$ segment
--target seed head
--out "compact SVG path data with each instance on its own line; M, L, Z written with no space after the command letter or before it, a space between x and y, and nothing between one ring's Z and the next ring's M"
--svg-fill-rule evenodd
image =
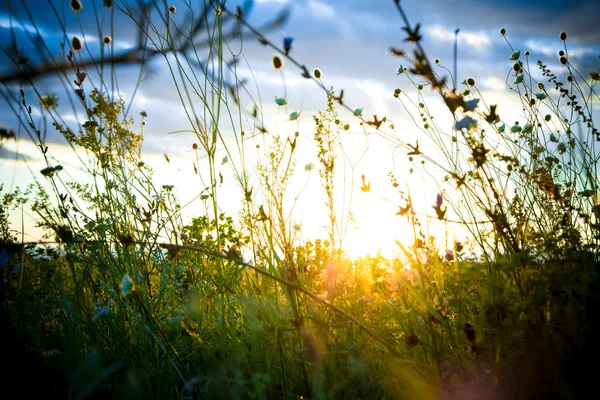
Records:
M112 38L108 35L103 38L103 43L108 45L109 44L112 42Z
M82 4L80 0L71 0L70 3L70 5L73 11L77 13L81 12L83 7L82 8Z
M275 70L279 70L283 68L284 64L283 58L278 54L275 54L272 59L272 65Z
M470 77L466 79L466 82L468 86L475 86L476 82L474 78Z
M506 30L505 28L501 28L500 31L500 33L502 36L506 35Z
M320 69L318 68L316 68L313 70L313 74L316 79L321 79L322 75L322 73Z
M566 65L568 60L567 59L565 56L561 56L559 60L561 64Z
M81 40L77 37L76 36L72 38L72 47L73 51L77 52L82 50L82 44Z
M567 34L563 31L561 31L559 36L561 41L565 41L567 38Z
M169 12L172 14L174 14L176 11L176 7L173 5L172 4L169 8Z

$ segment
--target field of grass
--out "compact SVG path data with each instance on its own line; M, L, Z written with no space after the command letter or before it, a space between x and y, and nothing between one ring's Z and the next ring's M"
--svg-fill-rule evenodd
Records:
M247 22L245 9L230 9L219 1L206 1L196 24L178 25L175 15L184 11L159 1L135 9L122 2L104 0L97 32L119 12L132 16L141 31L139 46L120 55L111 45L114 37L105 34L94 61L78 37L63 46L61 56L32 67L38 58L7 50L18 77L4 80L1 92L46 163L34 186L0 194L0 292L4 392L25 398L246 399L519 399L588 398L596 382L600 311L600 204L598 198L598 133L592 112L598 101L599 71L578 71L569 61L567 33L559 33L561 74L531 59L509 40L509 32L499 31L507 43L507 86L522 109L521 121L504 121L501 105L487 104L473 78L466 78L455 92L441 76L449 72L422 48L420 34L395 1L407 35L406 49L394 49L404 66L397 70L401 85L388 91L411 116L420 140L405 142L394 134L393 124L382 116L371 119L345 103L342 88L330 88L322 72L289 55L289 38L280 46ZM411 242L398 241L398 256L350 256L343 248L343 231L350 218L339 206L344 139L351 122L393 145L405 155L412 172L442 187L428 217L416 211L411 188L393 173L388 176L399 209L393 217L410 227ZM321 88L328 106L311 117L316 128L310 134L318 164L305 166L320 183L324 210L323 237L299 240L289 193L298 172L297 135L269 132L269 123L237 75L229 40L239 30L273 50L272 68L303 76L306 82ZM132 117L126 100L118 95L120 63L130 59L144 65L146 59L159 60L168 70L195 139L191 149L198 156L193 168L199 179L197 200L204 208L204 214L186 221L172 185L158 186L141 150L145 115ZM88 180L72 179L45 139L47 129L59 132L75 153ZM28 243L8 221L25 207L33 211L46 236L43 242ZM222 211L221 165L229 164L238 189L239 210L232 216ZM40 88L38 77L57 72L60 80L73 87L72 98L61 100ZM430 216L443 226L459 225L464 238L453 237L446 228L437 241L425 228ZM432 115L434 101L441 101L453 122L449 128ZM74 0L65 18L79 19L81 2ZM63 117L70 106L83 117L77 124ZM12 140L14 132L2 129L2 140ZM369 193L371 184L362 176L362 192ZM195 34L204 38L203 46L196 48ZM283 108L288 99L279 96L274 101ZM262 136L260 147L251 137ZM300 116L292 111L290 124Z

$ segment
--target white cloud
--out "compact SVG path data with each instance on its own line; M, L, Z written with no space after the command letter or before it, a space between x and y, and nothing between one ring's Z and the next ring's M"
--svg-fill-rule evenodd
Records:
M40 36L44 37L48 36L46 32L41 28L28 23L22 23L17 20L16 21L13 17L12 21L7 15L2 15L0 18L0 28L9 30L10 29L19 30L33 34L38 34L39 31Z
M314 16L321 18L333 18L335 15L335 9L331 6L315 0L309 0L309 6Z
M545 41L535 40L528 40L524 43L530 51L540 53L548 57L558 57L558 51L562 49L562 45L553 47ZM591 55L595 54L594 49L589 47L576 47L568 49L568 55L573 58L579 58L583 57L587 55Z
M491 40L488 34L484 32L478 32L460 31L458 35L459 43L464 42L477 50L485 50L491 46ZM439 25L437 25L428 29L429 34L433 37L441 41L452 42L454 39L455 35L454 31L445 28Z
M382 83L376 81L368 80L362 80L358 81L354 81L356 86L364 91L370 101L370 104L364 104L360 106L372 106L374 110L375 110L382 115L387 115L389 112L389 108L384 99L390 96L389 91Z

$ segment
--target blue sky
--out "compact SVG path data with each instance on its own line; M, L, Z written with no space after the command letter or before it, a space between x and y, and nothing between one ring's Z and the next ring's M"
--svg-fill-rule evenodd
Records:
M430 59L437 58L452 70L454 31L459 28L458 83L467 77L474 77L483 93L500 100L507 98L506 77L511 65L509 58L511 50L499 33L501 26L507 30L509 40L515 49L531 51L531 64L542 58L551 69L561 71L556 54L563 46L558 37L561 31L567 32L570 62L584 74L600 66L600 31L597 26L600 15L600 2L588 0L566 1L505 0L501 1L445 0L414 1L404 0L402 4L412 24L420 23L426 50ZM309 68L320 67L325 85L345 90L347 105L364 107L366 115L379 114L401 122L407 120L392 96L393 88L407 86L395 73L399 65L409 65L407 61L388 54L391 46L411 51L411 46L404 42L403 24L392 0L254 0L249 22L257 26L275 15L284 7L290 7L291 13L288 21L281 29L268 33L267 37L279 46L284 36L292 36L294 40L291 55ZM266 127L276 130L300 129L304 137L311 137L311 115L325 106L325 96L317 85L300 77L300 71L287 62L283 77L273 71L270 62L273 50L259 44L255 38L248 36L242 42L247 65L240 66L240 76L248 77L252 87L260 87L259 93ZM189 166L191 136L168 134L188 127L164 62L158 59L149 65L132 106L134 117L143 109L149 115L145 129L144 155L158 162L166 152L175 162L177 172ZM10 43L9 2L14 8L11 12L19 18L12 21L18 45L35 61L37 57L31 34L37 29L53 54L58 54L63 33L48 1L27 1L28 17L21 2L0 0L0 45L7 47ZM42 156L24 142L6 144L0 152L1 182L12 188L17 182L25 182L30 171L36 171ZM65 26L67 38L84 32L92 55L97 55L100 39L96 27L96 15L92 12L95 5L102 18L102 1L83 0L84 11L77 17L70 9L67 1L51 0ZM375 154L370 153L354 171L358 176L366 170L376 184L385 185L387 172L395 165L393 143L374 143ZM131 48L136 40L136 24L128 17L117 12L114 27L114 44L119 51ZM138 72L136 67L121 67L117 70L122 95L129 101ZM36 82L41 91L56 92L63 107L70 89L54 77L46 77ZM9 106L0 97L0 126L18 130L16 119ZM280 111L272 101L274 96L282 95L284 90L290 102L289 110ZM302 110L302 119L292 128L286 126L285 118L292 110ZM0 57L0 76L9 73L13 67L3 53ZM363 137L347 148L358 159L362 153ZM61 150L62 139L49 128L47 141ZM177 21L185 21L185 2L175 1ZM299 165L316 161L307 150L299 155ZM518 114L518 105L505 105L500 111ZM380 179L372 168L366 164L383 163ZM65 115L74 125L79 117L65 107ZM18 93L18 87L12 84L2 89L4 93ZM227 1L228 8L233 9L243 1ZM430 204L434 189L423 202ZM386 151L385 162L381 161L381 153ZM407 126L407 138L412 134Z

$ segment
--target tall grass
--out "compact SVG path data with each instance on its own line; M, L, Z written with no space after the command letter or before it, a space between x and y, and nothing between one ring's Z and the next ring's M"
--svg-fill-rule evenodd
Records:
M452 91L443 80L444 67L437 59L430 63L417 33L396 1L415 51L410 69L398 69L406 85L389 92L412 117L420 134L418 142L402 142L384 118L369 120L345 103L342 93L328 87L320 71L305 66L247 22L248 9L229 10L221 1L207 1L192 25L177 18L184 10L157 1L133 10L126 3L106 1L98 17L99 60L82 39L65 40L59 62L51 58L50 43L37 49L68 89L70 110L80 118L76 126L65 119L66 106L34 80L24 54L13 51L15 67L25 80L18 87L5 82L1 92L47 164L32 188L3 195L0 212L3 330L10 334L10 377L16 389L27 396L38 388L51 397L221 398L577 398L591 385L594 373L580 362L597 351L598 267L597 129L592 118L598 72L584 76L570 63L566 35L561 34L564 83L542 63L530 65L529 54L516 52L507 38L507 84L524 110L518 122L502 119L502 105L486 104L474 78L465 78L461 91ZM344 136L350 125L341 119L356 119L369 135L375 134L404 150L413 171L441 187L431 216L421 214L408 188L390 173L390 184L398 193L398 216L406 219L413 233L412 243L397 242L402 256L391 260L380 255L351 259L343 250L343 240L350 218L346 212L350 199L338 199L344 158ZM139 26L139 47L129 55L162 57L186 118L187 129L173 134L192 134L198 192L194 204L204 213L186 221L172 185L158 186L141 150L147 114L135 121L121 92L113 34L104 35L105 24L111 26L117 12L129 16ZM245 48L234 39L257 40L275 50L274 68L294 68L322 89L328 107L315 115L314 148L318 171L326 210L326 238L299 242L293 211L300 197L290 198L297 167L297 132L288 136L269 131L258 100L236 72ZM47 235L45 243L28 243L13 234L7 217L29 204ZM53 145L46 140L49 128L58 132L78 157L85 181L68 177L71 167L52 157ZM464 239L445 233L447 245L433 239L424 220L431 217L469 233ZM225 214L223 181L231 176L238 187L239 215ZM442 126L442 117L432 114L436 100L446 106L453 126ZM440 95L437 99L424 94L431 89ZM281 106L288 102L283 96L275 101ZM371 190L363 176L363 192ZM80 19L79 11L64 17ZM203 36L203 45L190 38Z

